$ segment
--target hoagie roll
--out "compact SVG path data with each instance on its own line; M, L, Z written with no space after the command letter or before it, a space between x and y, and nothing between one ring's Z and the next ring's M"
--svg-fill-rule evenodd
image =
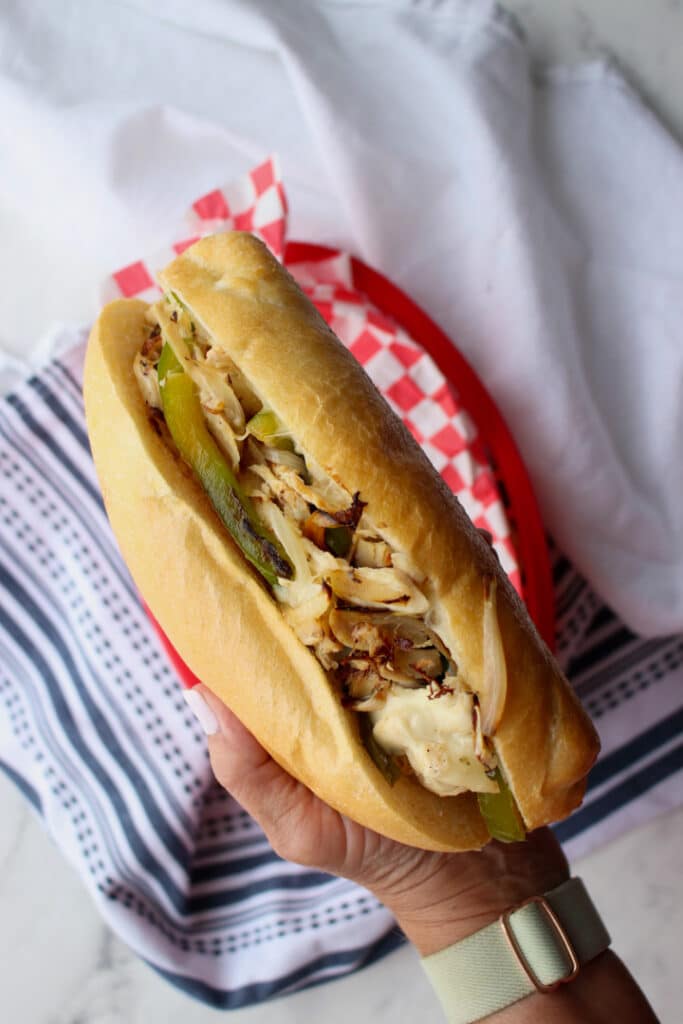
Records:
M150 307L131 299L107 305L93 328L87 354L84 385L89 436L109 518L136 585L170 640L195 674L227 703L279 763L339 811L383 834L425 849L460 850L482 847L490 838L522 839L525 831L564 817L580 803L598 747L595 731L489 547L400 420L285 270L254 236L236 232L201 239L159 275L165 296Z

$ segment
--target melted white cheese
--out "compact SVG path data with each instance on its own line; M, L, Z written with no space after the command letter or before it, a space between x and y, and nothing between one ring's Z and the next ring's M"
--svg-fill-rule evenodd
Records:
M466 693L447 693L430 701L427 688L412 690L394 688L388 695L382 708L371 713L375 739L389 753L405 756L424 787L442 796L454 795L467 790L475 792L498 792L498 785L487 776L484 767L475 756L472 720L472 696Z

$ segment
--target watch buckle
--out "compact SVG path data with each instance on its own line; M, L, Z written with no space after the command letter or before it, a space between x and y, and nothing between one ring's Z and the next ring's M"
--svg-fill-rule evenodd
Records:
M559 919L545 898L541 895L532 897L503 913L499 919L504 933L514 953L519 964L538 992L545 993L552 992L562 985L574 980L579 972L580 964L571 942ZM570 964L571 969L569 974L547 985L542 983L531 967L525 956L510 924L510 918L515 912L532 903L536 903L542 910L559 940Z

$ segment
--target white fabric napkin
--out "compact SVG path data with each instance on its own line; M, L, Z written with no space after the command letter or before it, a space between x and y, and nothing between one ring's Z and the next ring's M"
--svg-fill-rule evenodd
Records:
M75 3L65 0L37 0L29 6L13 5L0 16L0 129L3 152L1 271L7 300L0 335L3 347L25 357L55 318L84 321L95 313L92 297L102 275L146 245L165 241L167 220L187 202L276 150L281 154L292 205L291 235L353 250L407 289L455 339L492 392L517 437L536 486L549 527L572 560L633 629L655 636L683 628L683 466L679 446L683 428L681 317L683 310L683 153L616 71L603 64L533 78L525 45L511 23L487 0L369 0L358 2L184 0Z

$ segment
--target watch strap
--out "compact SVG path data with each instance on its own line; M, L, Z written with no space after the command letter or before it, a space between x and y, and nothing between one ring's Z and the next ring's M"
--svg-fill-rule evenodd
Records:
M446 1011L449 1024L471 1024L537 991L550 991L575 977L581 965L592 959L609 946L610 937L581 880L574 877L543 896L535 897L503 914L498 920L457 943L423 959L422 964Z

